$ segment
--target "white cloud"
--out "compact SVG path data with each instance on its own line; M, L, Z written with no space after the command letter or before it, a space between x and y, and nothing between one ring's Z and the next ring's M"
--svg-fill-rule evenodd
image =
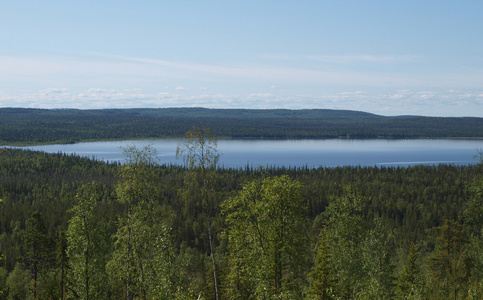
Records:
M253 97L262 98L272 97L274 95L270 93L255 93L253 94L249 94L248 97L251 98Z
M177 86L175 89L175 90L180 91L185 91L190 90L186 88L181 86Z
M36 92L24 93L20 95L12 95L5 92L0 92L0 107L9 107L56 108L78 108L82 109L148 107L186 107L197 106L213 108L281 108L294 109L309 108L342 109L363 111L385 115L405 115L454 116L472 116L483 117L483 93L476 91L459 90L455 91L423 91L397 90L385 93L369 92L360 90L321 94L309 94L277 95L270 93L227 94L215 93L211 94L180 91L173 93L164 92L148 93L141 90L122 90L91 88L75 93L66 88L52 88Z
M55 94L68 93L70 90L67 88L47 88L49 89L44 89L39 92L42 94Z
M87 92L92 93L105 93L109 91L107 89L97 88L90 88L92 89L88 89Z
M358 96L362 96L367 95L367 93L362 91L356 91L354 92L341 92L340 95L344 97Z

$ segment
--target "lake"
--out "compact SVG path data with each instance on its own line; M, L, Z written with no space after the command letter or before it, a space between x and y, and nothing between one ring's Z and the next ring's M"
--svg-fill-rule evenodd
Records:
M350 166L400 166L449 164L462 165L477 164L477 159L473 158L483 147L483 140L418 139L412 140L361 140L329 139L327 140L220 140L217 147L220 153L220 166L227 168L239 168L264 166L289 167L306 167L312 168L323 167ZM141 147L149 145L157 150L157 157L160 164L182 164L182 160L176 160L175 156L176 148L182 141L180 138L170 140L144 140L95 142L60 145L49 145L22 147L22 148L55 153L60 152L68 154L74 154L104 161L124 161L122 147L131 146Z

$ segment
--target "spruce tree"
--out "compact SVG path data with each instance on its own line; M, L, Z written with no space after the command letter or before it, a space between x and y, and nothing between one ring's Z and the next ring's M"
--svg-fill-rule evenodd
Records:
M410 243L409 252L404 269L400 276L397 283L397 289L396 294L398 299L411 299L421 294L423 285L420 267L417 263L417 258L416 247L414 243Z
M452 295L454 299L458 299L459 295L465 288L470 276L472 264L467 258L466 254L468 241L462 227L457 221L445 219L443 226L434 228L440 233L438 238L436 247L431 257L429 257L429 265L434 285L434 294Z
M337 278L332 263L332 258L329 249L330 245L326 233L325 227L320 234L317 245L315 260L315 264L312 270L309 274L311 281L311 285L309 295L310 299L317 299L322 300L337 299L335 295L338 287L337 284Z

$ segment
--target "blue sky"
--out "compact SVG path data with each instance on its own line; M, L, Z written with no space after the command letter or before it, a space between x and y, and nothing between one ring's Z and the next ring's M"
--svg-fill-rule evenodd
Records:
M0 107L73 108L183 107L193 106L215 108L318 108L359 110L385 115L471 116L483 117L483 1L390 1L259 0L225 1L101 1L25 1L1 1L0 22Z

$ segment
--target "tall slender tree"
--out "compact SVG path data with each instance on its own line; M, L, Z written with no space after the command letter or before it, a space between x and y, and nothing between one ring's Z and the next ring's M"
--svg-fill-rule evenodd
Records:
M323 300L336 299L335 293L337 290L337 280L335 271L332 265L332 258L329 250L330 246L327 236L326 228L323 228L318 238L315 256L315 263L313 268L309 275L311 282L310 292L309 295L311 299L318 299Z
M185 179L185 183L187 187L195 186L201 190L196 194L199 198L197 201L201 202L202 208L206 215L207 223L208 240L212 262L215 297L218 300L219 296L218 280L212 230L211 225L211 218L214 208L215 197L216 193L214 183L214 179L216 176L216 169L219 158L219 154L217 150L217 139L211 133L211 129L204 127L192 127L186 134L186 140L176 148L176 158L182 158L189 171ZM186 189L182 193L184 197L190 198L193 194Z
M68 275L70 286L70 290L74 297L79 297L83 299L105 299L107 294L107 276L105 267L107 259L109 240L106 228L99 215L96 213L99 202L102 196L102 190L99 183L95 182L83 185L76 195L77 204L70 211L73 215L69 222L67 233L67 237L68 245L67 252L69 259L70 271Z
M66 299L67 294L66 294L67 272L68 268L67 245L67 240L65 232L61 231L59 234L57 246L57 267L60 274L59 285L59 299Z
M43 222L41 213L35 211L27 221L24 236L24 242L27 249L26 254L26 259L27 263L30 267L31 273L31 287L33 299L37 299L38 295L38 282L40 274L49 257L49 252L52 244L47 235L47 230L45 225Z

